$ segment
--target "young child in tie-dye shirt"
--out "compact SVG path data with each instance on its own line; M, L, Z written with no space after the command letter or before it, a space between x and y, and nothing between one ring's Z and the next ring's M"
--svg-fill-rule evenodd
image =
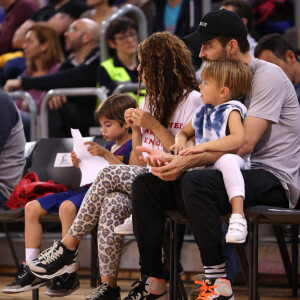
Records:
M198 108L195 113L192 121L181 130L175 137L175 144L170 148L175 154L186 155L209 151L224 151L224 155L218 159L213 166L209 166L222 172L224 182L229 199L232 206L232 214L230 218L228 230L226 237L226 242L233 243L241 243L245 241L247 234L247 224L243 210L243 203L245 195L244 181L240 170L250 168L250 160L249 156L243 158L235 154L228 154L228 152L234 153L244 144L245 134L242 122L245 117L247 109L240 101L231 99L239 99L249 91L252 79L250 70L246 64L237 61L223 60L206 62L201 74L203 81L200 87L201 96L204 105ZM186 143L188 139L195 136L195 146L187 148Z

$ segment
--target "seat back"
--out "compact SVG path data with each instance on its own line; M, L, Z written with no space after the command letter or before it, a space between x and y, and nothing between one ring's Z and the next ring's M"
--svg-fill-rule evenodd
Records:
M43 138L38 140L34 149L31 155L30 166L27 171L35 172L38 176L40 181L52 180L56 183L60 183L71 189L76 190L80 188L81 170L69 165L64 166L64 164L56 163L57 158L61 157L66 153L70 153L73 148L73 138ZM87 141L93 141L95 137L84 138Z

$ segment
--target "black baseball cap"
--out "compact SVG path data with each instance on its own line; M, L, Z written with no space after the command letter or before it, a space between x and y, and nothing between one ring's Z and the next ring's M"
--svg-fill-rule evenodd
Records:
M237 14L228 10L224 9L210 12L203 16L198 27L197 31L194 32L182 38L186 41L192 44L202 44L206 42L219 36L242 36L247 37L247 29L242 20Z

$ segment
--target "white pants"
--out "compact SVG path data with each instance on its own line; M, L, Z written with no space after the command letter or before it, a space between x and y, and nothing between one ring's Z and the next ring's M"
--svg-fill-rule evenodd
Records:
M250 161L246 163L243 158L235 154L225 154L216 161L213 168L219 170L222 174L226 190L230 201L233 197L240 196L245 197L245 186L243 177L240 170L249 169L250 167Z

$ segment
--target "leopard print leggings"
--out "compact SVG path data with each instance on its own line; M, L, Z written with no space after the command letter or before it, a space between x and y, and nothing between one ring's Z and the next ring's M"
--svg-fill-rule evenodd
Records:
M98 175L94 182L89 189L83 200L77 215L68 233L75 239L81 240L91 231L94 226L98 224L98 252L100 276L112 276L117 277L118 270L122 251L124 244L124 236L114 233L114 227L123 223L126 218L130 215L132 210L131 195L132 184L135 178L139 175L148 172L146 168L128 165L112 165L103 169Z

